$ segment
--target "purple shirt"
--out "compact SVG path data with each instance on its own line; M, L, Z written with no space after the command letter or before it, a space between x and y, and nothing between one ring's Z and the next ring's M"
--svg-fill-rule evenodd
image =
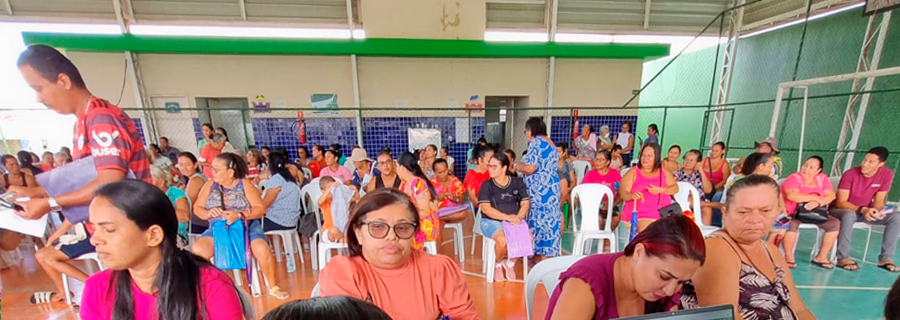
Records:
M552 294L545 319L550 320L554 309L561 294L565 281L570 278L576 278L586 283L590 286L594 297L596 309L594 315L594 320L602 320L619 318L616 301L614 282L614 262L623 255L623 251L618 253L592 255L581 259L560 275L560 282ZM679 291L669 299L664 308L668 310L677 305L680 298L681 292Z
M848 201L857 206L871 206L874 199L875 194L879 192L890 192L892 182L894 174L892 170L883 167L879 168L874 176L867 178L862 173L860 167L855 167L845 172L840 181L838 188L840 190L849 190L849 196Z

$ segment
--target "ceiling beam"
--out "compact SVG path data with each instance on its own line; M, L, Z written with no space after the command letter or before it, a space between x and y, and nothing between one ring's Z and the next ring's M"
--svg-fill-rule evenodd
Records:
M247 20L247 16L245 0L238 0L239 2L240 13L242 20L246 21Z
M128 21L124 17L122 5L121 0L112 0L113 5L116 16L116 19L122 33L125 34L131 33L128 25Z
M7 13L7 15L12 16L13 14L12 8L10 2L10 0L2 0L4 3L5 9Z
M749 23L743 25L740 31L743 32L754 30L758 28L765 27L777 23L795 19L795 18L802 17L806 12L806 7L805 4L802 8L783 13L757 21ZM811 14L819 10L826 9L839 4L845 3L853 5L846 0L824 0L824 1L812 3Z
M646 0L645 5L644 17L643 26L643 30L647 30L649 29L650 21L651 0Z

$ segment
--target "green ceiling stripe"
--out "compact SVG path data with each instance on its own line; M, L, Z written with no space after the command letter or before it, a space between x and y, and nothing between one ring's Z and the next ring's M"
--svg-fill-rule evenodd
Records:
M220 54L277 55L346 55L355 54L362 56L506 58L536 58L540 57L577 58L640 59L666 56L670 53L668 44L587 44L565 43L503 43L472 40L390 39L341 40L327 39L281 39L163 36L107 35L52 33L22 33L25 44L45 44L73 51L104 52L117 52L130 51L140 53Z

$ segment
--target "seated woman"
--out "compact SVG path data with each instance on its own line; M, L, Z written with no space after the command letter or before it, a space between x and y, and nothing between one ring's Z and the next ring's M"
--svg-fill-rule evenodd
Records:
M834 201L836 197L833 187L828 177L822 173L823 159L817 156L812 156L805 161L800 172L792 174L786 178L782 185L782 194L786 214L793 217L788 231L785 235L783 240L784 252L787 263L791 268L796 268L796 261L794 255L794 251L797 240L797 234L801 223L796 217L796 213L801 205L807 210L823 207L827 209L828 205ZM833 269L834 265L830 262L829 253L837 238L840 227L840 220L828 214L826 222L817 226L825 231L819 252L811 262L814 265L827 269Z
M413 244L416 249L423 250L425 242L439 241L441 228L437 212L436 193L435 188L422 171L415 157L409 152L402 153L398 160L398 176L403 182L399 190L405 193L413 200L418 211L419 221L419 230L416 234L413 240Z
M443 223L452 223L459 222L465 219L470 206L466 202L465 195L466 191L461 181L456 177L450 174L450 168L446 160L442 159L436 159L433 163L433 171L436 177L431 180L431 184L435 187L436 197L440 204L438 212L440 218Z
M724 189L725 193L721 199L721 203L726 203L727 199L728 191L736 182L751 175L763 175L771 178L772 173L771 169L774 165L774 159L771 154L765 153L753 153L746 157L744 162L741 166L741 171L736 175L729 178Z
M682 296L682 305L688 308L726 304L736 306L735 314L744 319L815 319L814 315L807 309L800 297L785 259L774 245L762 239L775 221L780 209L780 192L776 181L766 175L754 174L740 180L728 189L726 206L723 210L723 229L712 234L706 240L707 255L712 258L691 278L693 287L686 287Z
M193 212L193 205L196 201L203 186L207 180L206 176L200 171L197 158L191 152L182 152L178 158L178 166L183 178L184 191L188 199L191 210ZM208 222L199 218L195 215L191 213L190 220L190 233L198 234L208 229Z
M682 215L673 215L654 222L627 245L623 252L593 255L581 259L560 275L560 282L551 296L546 320L593 319L602 320L668 311L676 309L681 288L703 264L707 255L702 234L694 222Z
M625 203L622 214L625 221L630 221L633 213L637 212L637 231L640 232L645 229L654 221L660 218L659 209L669 206L672 202L672 196L678 192L678 186L672 173L661 168L660 149L659 145L655 143L650 143L641 148L638 165L627 172L622 178L621 187L618 191L618 195Z
M394 319L439 319L443 316L456 320L479 319L466 285L466 281L456 263L449 257L442 255L429 255L413 248L413 237L419 229L418 210L408 195L394 189L381 188L365 195L356 206L348 224L347 237L349 256L335 256L320 273L319 281L321 296L345 295L370 302L383 310Z
M376 159L376 167L381 172L372 179L371 179L366 188L366 192L371 192L378 188L392 188L399 189L402 180L397 175L396 168L396 164L389 151L387 152L381 152Z
M662 168L670 172L673 172L681 168L682 166L678 161L678 159L681 155L682 151L680 145L672 145L668 150L666 157L662 159Z
M297 182L291 173L288 168L289 161L286 155L279 152L270 152L267 160L269 176L265 185L265 196L263 199L263 204L267 209L264 220L263 227L264 232L280 230L292 230L296 228L299 218L300 197Z
M168 181L170 177L167 173L160 168L155 166L150 166L151 178L152 184L165 193L172 205L175 209L176 217L178 221L178 235L180 239L178 241L179 247L187 247L189 223L191 214L189 204L184 191L175 187L169 186Z
M707 172L703 171L700 161L702 155L699 150L695 149L688 151L684 156L684 166L673 173L677 182L686 182L691 184L699 193L701 208L702 212L693 214L701 214L701 218L705 226L712 226L713 210L720 210L723 206L721 203L708 201L707 195L714 191L714 186Z
M624 160L621 154L622 152L622 147L617 144L612 147L611 153L610 168L612 169L621 170L624 166Z
M585 175L581 184L602 184L608 187L615 196L621 183L621 176L619 170L613 169L609 167L611 154L607 149L598 151L593 164L595 170L589 170ZM614 196L615 201L613 209L613 220L611 224L612 231L616 229L621 220L621 211L618 206L621 202L620 198ZM600 224L601 230L605 225L606 213L608 209L608 199L603 199L603 205L600 214Z
M496 264L494 282L501 282L516 279L515 267L515 260L506 259L507 251L507 241L502 224L503 220L514 225L526 222L526 218L530 207L530 201L527 188L522 178L508 176L509 160L504 153L495 153L489 161L489 170L491 179L483 183L479 191L478 200L479 207L483 216L480 223L482 233L495 241Z
M158 314L160 319L205 319L231 320L244 318L235 286L230 278L210 264L208 260L179 249L176 243L178 224L175 211L166 195L153 186L137 180L123 180L100 187L90 206L90 221L96 228L90 241L96 247L99 258L108 270L93 275L86 281L81 301L80 318L87 320L132 319L156 319Z
M298 300L284 304L277 308L272 310L263 317L263 320L295 320L318 319L341 320L391 320L391 318L378 307L356 298L345 296L332 296L330 297L315 297L304 300Z
M3 174L2 189L8 189L13 186L32 187L37 186L37 183L33 175L26 172L20 165L18 160L13 155L4 155L0 158L0 162L4 167L6 173Z
M261 270L271 286L268 291L269 295L285 301L290 295L276 285L275 266L275 260L266 241L261 224L259 220L265 215L266 209L265 205L260 197L260 191L253 186L250 180L246 178L247 170L246 162L236 154L230 153L224 153L214 158L212 165L213 179L205 184L197 200L194 204L194 213L199 217L212 223L223 220L229 225L244 220L248 222L247 231L251 242L250 247L254 257L258 260ZM212 234L213 228L206 230L192 247L193 253L207 260L214 256L214 244Z

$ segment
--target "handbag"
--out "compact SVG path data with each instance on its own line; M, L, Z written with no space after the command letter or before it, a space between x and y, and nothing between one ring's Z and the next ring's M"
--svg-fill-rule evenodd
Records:
M826 206L820 206L808 211L805 207L806 203L798 203L794 216L794 218L799 220L801 223L814 224L822 224L828 220L828 211Z
M245 221L237 221L229 226L226 220L216 220L212 224L214 247L214 263L217 268L221 270L226 270L248 269L248 280L251 279L249 275L249 269L246 262L249 261L248 256L250 252L247 247L249 243L249 235L244 229L249 229ZM224 200L225 195L220 185L216 184L214 186L220 194L220 206L225 211L226 207Z
M671 204L664 207L658 209L659 211L660 218L664 218L673 215L682 215L683 211L680 205L675 201L673 199ZM659 170L660 186L662 185L663 175L664 171L660 168ZM657 207L659 207L659 202L661 197L665 195L660 194L657 199Z

